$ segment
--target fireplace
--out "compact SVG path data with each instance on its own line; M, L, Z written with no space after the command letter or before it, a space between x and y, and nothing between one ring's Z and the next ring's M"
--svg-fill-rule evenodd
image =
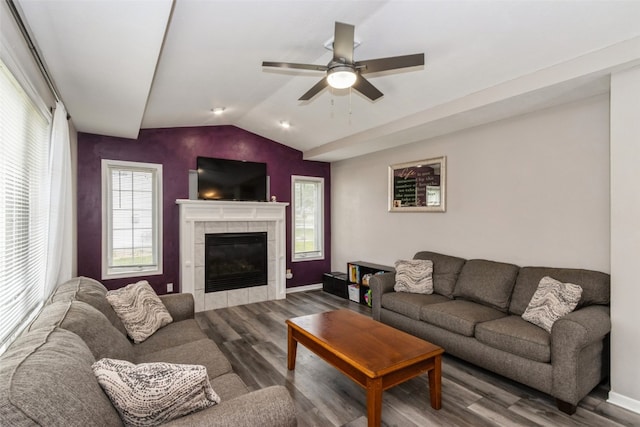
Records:
M193 294L194 306L196 312L272 300L286 299L286 208L289 203L275 202L253 202L198 200L179 199L175 201L179 205L180 217L180 292ZM260 286L205 293L205 235L217 233L246 233L267 232L267 284Z
M258 286L267 285L267 232L243 232L241 233L223 233L205 234L205 293L214 292Z

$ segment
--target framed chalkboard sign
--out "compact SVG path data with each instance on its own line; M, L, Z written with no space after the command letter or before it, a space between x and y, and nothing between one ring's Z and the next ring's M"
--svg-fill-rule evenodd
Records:
M441 157L392 165L389 168L389 212L445 212L446 190L446 157Z

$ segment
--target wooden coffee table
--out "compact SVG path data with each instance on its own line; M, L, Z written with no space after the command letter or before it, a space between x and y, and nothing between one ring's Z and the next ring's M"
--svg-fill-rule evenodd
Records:
M288 370L294 370L298 342L319 356L367 390L368 426L379 426L381 422L382 398L383 391L428 371L431 406L435 409L441 409L441 355L445 352L442 348L428 342L349 310L338 310L299 317L286 320L288 327Z

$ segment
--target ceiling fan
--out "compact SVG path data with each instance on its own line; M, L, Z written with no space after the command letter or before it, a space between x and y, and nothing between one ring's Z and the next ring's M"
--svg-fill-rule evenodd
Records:
M321 65L264 61L261 66L270 67L324 71L328 74L298 99L302 101L309 100L326 87L330 86L339 89L352 87L373 101L384 95L363 76L363 74L424 65L424 53L382 58L354 62L353 56L354 46L354 26L336 21L333 46L333 58L326 66Z

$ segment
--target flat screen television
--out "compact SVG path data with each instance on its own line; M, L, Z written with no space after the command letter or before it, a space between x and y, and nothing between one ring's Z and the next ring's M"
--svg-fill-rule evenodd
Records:
M197 157L198 191L198 199L209 200L263 201L267 201L267 167L266 163L203 157Z

